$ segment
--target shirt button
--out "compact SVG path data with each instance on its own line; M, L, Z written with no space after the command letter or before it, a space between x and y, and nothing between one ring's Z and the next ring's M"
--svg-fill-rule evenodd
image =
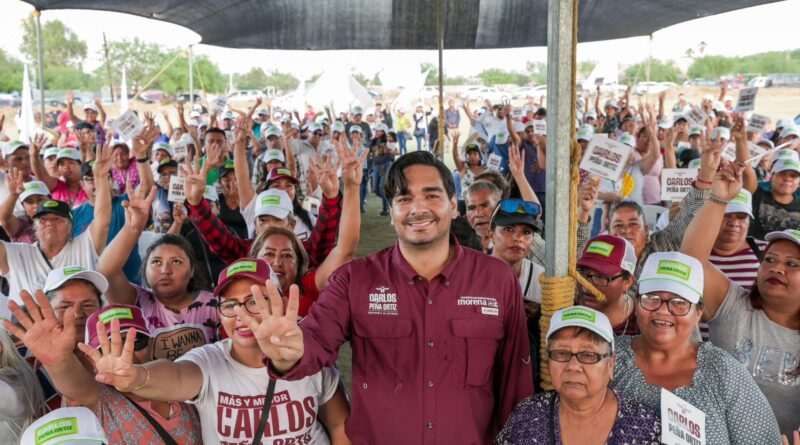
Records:
M427 382L427 386L431 388L434 386L434 382L432 380L428 380Z
M433 424L432 422L428 422L426 425L426 426L428 429L432 429L433 428Z
M428 347L432 347L434 346L434 342L432 341L428 341L427 344Z
M428 304L431 305L433 304L433 300L429 298L427 301Z
M368 385L365 381L362 386L365 390L366 389L368 388Z

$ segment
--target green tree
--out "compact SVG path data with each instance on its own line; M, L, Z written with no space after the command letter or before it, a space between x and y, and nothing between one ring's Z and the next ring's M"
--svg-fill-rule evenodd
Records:
M658 82L678 82L682 77L681 72L673 60L663 61L656 59L652 59L650 66L650 80ZM647 65L647 61L644 61L627 67L623 72L620 80L624 83L632 83L646 80Z
M205 90L206 92L217 93L224 92L227 86L227 76L223 75L217 65L204 55L195 55L193 60L194 66L194 87L196 91ZM182 53L175 62L148 88L159 89L171 94L188 91L188 56ZM163 67L177 54L184 51L177 48L164 53L162 62L158 65Z
M268 85L276 87L278 94L291 92L297 88L300 82L295 76L289 73L285 73L275 70L267 76Z
M496 68L485 70L477 76L482 79L485 85L491 86L494 85L509 84L524 85L528 83L530 79L528 75L516 72L504 70Z
M582 61L578 63L578 75L584 78L588 77L597 65L599 63L595 60L585 60L587 61Z
M546 63L531 61L526 62L526 69L529 75L532 82L538 85L542 85L547 83L547 67Z
M23 64L18 60L8 55L0 48L0 92L22 91Z
M107 86L96 79L92 75L72 66L47 66L44 71L45 86L47 91L58 90L97 90L102 86ZM33 85L33 87L38 89L38 85Z
M269 83L269 78L266 72L260 67L255 67L250 69L246 74L240 75L238 74L234 75L234 84L237 89L250 89L263 90Z
M81 67L87 55L87 44L60 20L52 20L42 24L42 54L44 66L71 66L77 68ZM23 33L23 38L19 49L23 55L34 64L34 68L38 66L36 28L35 17L31 16L22 21Z
M132 40L124 39L120 41L112 41L108 43L109 51L108 63L111 67L112 84L119 86L121 80L122 68L125 67L128 87L130 91L137 91L149 81L162 67L166 50L159 44L143 42L138 37ZM104 63L94 71L95 77L104 85L108 84L105 54L102 49L98 52L98 56Z
M427 72L425 81L425 85L438 85L439 80L438 73L438 67L430 63L421 63L421 72Z
M355 72L351 73L352 77L362 86L365 88L369 88L369 82L367 78L363 73L358 72Z
M736 59L723 56L704 56L693 59L694 61L687 71L688 77L695 78L717 79L722 76L730 74L736 71Z

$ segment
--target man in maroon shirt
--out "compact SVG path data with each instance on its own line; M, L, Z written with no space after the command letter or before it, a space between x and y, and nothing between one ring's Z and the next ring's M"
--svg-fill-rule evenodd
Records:
M270 308L257 291L255 297L262 312L262 323L257 323L242 310L237 313L256 335L273 377L296 381L335 363L340 345L349 339L353 348L352 409L345 428L354 444L490 444L516 404L533 393L530 355L519 281L506 263L460 245L449 234L451 222L458 214L453 179L446 166L428 152L418 151L401 156L390 168L384 189L391 204L392 223L399 239L396 245L371 256L352 261L334 272L323 294L298 329L296 289L292 291L286 316L280 299L274 292Z

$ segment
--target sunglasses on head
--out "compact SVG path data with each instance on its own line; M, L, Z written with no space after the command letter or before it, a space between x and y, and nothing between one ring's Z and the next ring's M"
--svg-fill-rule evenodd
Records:
M541 206L535 203L518 199L506 199L501 201L498 205L497 211L511 214L518 213L527 214L535 217L541 215Z

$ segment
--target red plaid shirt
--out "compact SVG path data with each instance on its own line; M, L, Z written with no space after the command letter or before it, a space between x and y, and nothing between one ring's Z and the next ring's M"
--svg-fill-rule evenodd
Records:
M241 258L247 257L254 239L242 239L235 235L218 217L213 214L209 205L206 200L202 200L200 204L195 206L187 203L189 219L209 246L209 250L227 264L232 263ZM341 198L338 196L334 198L323 198L316 223L313 228L310 237L302 243L309 256L310 263L309 268L315 268L321 264L335 245L341 214Z

